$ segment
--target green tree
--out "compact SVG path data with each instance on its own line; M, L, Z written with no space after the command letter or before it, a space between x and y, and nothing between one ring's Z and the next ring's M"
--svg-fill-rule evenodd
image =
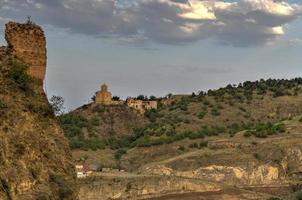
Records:
M53 110L55 115L60 115L64 113L63 109L64 110L65 109L64 105L64 101L63 97L54 95L50 98L50 104Z
M119 101L120 99L121 98L117 96L113 96L112 99L114 101Z

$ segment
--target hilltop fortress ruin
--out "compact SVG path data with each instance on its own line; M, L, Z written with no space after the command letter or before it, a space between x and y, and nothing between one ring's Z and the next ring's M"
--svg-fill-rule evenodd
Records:
M102 84L104 85L101 85L101 90L97 92L96 93L95 99L95 103L99 104L108 105L121 105L126 104L127 106L136 110L140 113L144 113L146 110L157 109L157 101L137 100L138 99L129 98L128 97L126 101L120 101L122 100L117 101L112 99L112 95L111 92L108 91L108 87L106 84Z
M6 24L5 37L7 43L7 47L0 47L0 57L6 54L9 54L14 56L18 59L22 61L29 66L28 70L28 74L33 77L39 80L42 86L44 80L46 71L47 57L46 40L44 32L40 26L34 24L30 21L26 22L28 23L22 24L23 23L10 22Z

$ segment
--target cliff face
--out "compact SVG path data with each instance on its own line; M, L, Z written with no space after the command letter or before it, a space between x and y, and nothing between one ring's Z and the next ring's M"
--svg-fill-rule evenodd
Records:
M1 48L0 63L0 167L0 200L32 200L37 199L42 200L73 199L77 199L77 195L75 171L68 144L54 116L45 94L41 89L41 78L44 77L43 66L41 65L42 69L42 73L32 73L42 62L46 64L46 56L38 57L40 49L45 49L45 46L34 46L35 42L31 35L35 25L21 25L10 23L6 27L18 27L18 35L14 35L11 31L7 30L8 48ZM19 44L24 43L24 49L15 49L11 38L17 38ZM30 47L32 52L26 50L26 45L34 45ZM18 52L23 51L25 57L23 58ZM31 38L33 43L29 44L27 38ZM28 62L30 55L32 61ZM26 66L23 61L27 64L34 64ZM37 28L38 32L43 29Z

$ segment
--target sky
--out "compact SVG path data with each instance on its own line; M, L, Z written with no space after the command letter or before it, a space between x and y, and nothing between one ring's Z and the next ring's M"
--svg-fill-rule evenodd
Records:
M302 2L297 0L284 1L280 0L163 0L0 0L0 45L6 45L4 38L4 24L10 21L25 22L28 15L32 20L43 27L47 38L48 60L45 89L48 96L57 95L64 97L67 109L70 110L89 102L91 97L99 88L101 83L107 83L112 94L124 98L141 94L163 96L169 93L176 94L188 94L202 90L217 88L230 84L235 84L248 80L252 81L264 78L290 78L302 76L302 59Z

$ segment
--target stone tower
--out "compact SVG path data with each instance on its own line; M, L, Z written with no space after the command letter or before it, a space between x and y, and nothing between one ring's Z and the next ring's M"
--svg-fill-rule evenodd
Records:
M29 69L28 74L36 78L41 81L42 85L45 77L46 70L47 54L46 45L46 41L44 33L41 27L37 25L30 23L23 24L12 22L6 24L5 38L8 44L7 48L8 52L15 56L19 59L25 63L29 65Z
M102 84L104 85L101 85L101 89L100 91L96 93L96 101L95 99L96 103L98 103L108 105L112 103L112 95L108 90L108 86L106 84Z

